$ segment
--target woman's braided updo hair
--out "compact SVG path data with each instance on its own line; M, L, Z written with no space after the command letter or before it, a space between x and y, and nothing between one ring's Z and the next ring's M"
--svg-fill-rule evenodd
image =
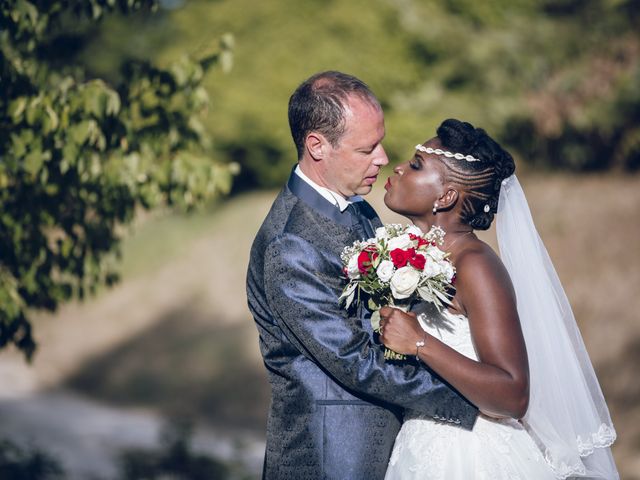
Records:
M437 136L445 150L466 155L471 155L481 161L474 162L441 156L440 158L447 168L446 181L459 185L465 190L466 194L462 205L461 220L475 229L487 230L490 226L497 211L499 193L502 181L512 175L515 169L514 161L511 155L481 129L475 127L469 123L453 119L447 119L437 128ZM489 205L489 210L485 213L485 205Z

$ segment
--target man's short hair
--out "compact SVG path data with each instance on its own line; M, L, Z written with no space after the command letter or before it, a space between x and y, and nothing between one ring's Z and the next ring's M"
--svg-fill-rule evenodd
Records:
M354 76L335 71L326 71L314 75L302 83L295 91L290 98L288 106L288 115L291 132L297 151L298 159L303 158L305 138L309 132L315 131L324 135L333 147L337 147L344 132L345 126L345 105L350 95L356 95L380 109L378 100L366 84Z

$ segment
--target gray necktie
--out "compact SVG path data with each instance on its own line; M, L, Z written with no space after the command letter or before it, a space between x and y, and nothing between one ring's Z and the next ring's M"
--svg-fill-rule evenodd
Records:
M361 239L366 239L374 237L375 233L371 224L370 220L365 216L363 212L360 204L364 202L353 202L348 205L347 209L352 217L353 224L360 235Z

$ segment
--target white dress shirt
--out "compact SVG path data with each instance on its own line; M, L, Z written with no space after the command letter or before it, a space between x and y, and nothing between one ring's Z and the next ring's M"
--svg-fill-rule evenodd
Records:
M342 213L351 203L362 201L362 197L358 195L353 196L346 199L341 195L325 187L320 186L303 173L298 164L293 172L296 174L322 196L334 205L336 205Z

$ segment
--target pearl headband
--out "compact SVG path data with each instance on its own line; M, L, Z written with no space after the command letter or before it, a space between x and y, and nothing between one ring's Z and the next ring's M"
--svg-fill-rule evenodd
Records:
M470 162L477 162L481 160L470 155L464 155L460 153L455 153L438 149L434 149L430 147L425 147L419 144L420 145L416 145L415 149L424 153L431 154L440 155L444 156L448 158L454 158L459 160L463 159Z
M460 153L454 153L449 151L445 151L440 149L435 149L418 144L415 148L418 151L429 154L441 155L450 158L454 158L460 160L464 159L469 162L477 162L481 160L470 155L464 155ZM490 205L485 203L483 210L486 214L490 212Z

